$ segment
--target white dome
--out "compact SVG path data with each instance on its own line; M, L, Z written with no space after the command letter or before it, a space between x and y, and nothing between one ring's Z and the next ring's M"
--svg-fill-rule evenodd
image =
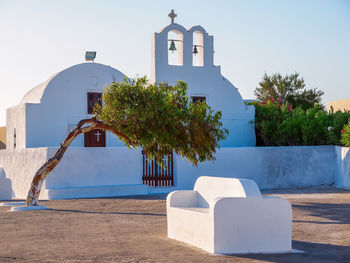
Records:
M77 75L81 72L87 72L88 69L90 72L92 67L94 71L99 72L106 70L110 70L114 80L119 79L122 75L124 79L124 74L116 69L106 65L97 63L81 63L83 64L78 64L70 67L53 75L46 81L38 85L26 93L22 99L20 104L29 103L41 103L43 97L45 92L50 85L50 84L55 78L62 77L67 78L72 78L72 73L74 76L74 71L78 70Z
M25 94L21 101L21 104L28 103L40 103L44 92L47 86L53 78L55 78L61 72L59 72L50 77L49 79L33 88Z

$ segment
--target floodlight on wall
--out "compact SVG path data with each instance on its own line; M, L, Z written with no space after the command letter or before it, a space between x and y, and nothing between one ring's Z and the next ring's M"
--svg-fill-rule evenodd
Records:
M85 56L85 61L94 61L94 60L96 57L96 51L86 51Z

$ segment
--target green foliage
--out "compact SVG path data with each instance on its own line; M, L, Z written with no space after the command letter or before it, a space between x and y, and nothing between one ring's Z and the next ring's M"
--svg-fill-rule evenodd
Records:
M350 137L345 138L347 133L341 131L348 129L350 134L350 127L344 126L350 120L350 113L343 113L339 111L335 113L328 113L320 108L317 104L312 108L305 110L300 107L293 109L287 103L283 104L280 102L269 101L260 103L256 102L252 103L256 108L255 128L257 139L257 146L283 146L306 145L346 145Z
M280 100L285 103L287 103L294 108L300 107L304 110L311 108L317 103L320 109L324 109L324 107L321 103L321 96L325 93L320 90L315 89L311 89L307 90L305 87L305 83L303 78L299 77L299 73L296 73L289 75L282 76L280 73L276 73L270 76L265 73L261 82L259 82L259 87L255 89L254 93L257 98L262 101L274 100L276 101Z
M341 136L341 141L344 146L349 147L350 147L350 119L349 121L344 127L341 131L342 135Z
M215 113L205 102L201 103L190 103L187 94L187 83L179 81L177 85L171 86L165 83L148 84L146 77L138 79L130 80L125 79L124 82L115 82L106 88L103 97L103 107L96 105L94 110L96 117L107 125L120 132L132 141L132 146L127 140L120 138L129 147L141 147L146 154L151 157L156 157L161 160L162 155L173 152L187 158L195 165L202 161L214 159L215 147L219 147L218 142L226 138L228 131L222 128L221 115L220 111Z

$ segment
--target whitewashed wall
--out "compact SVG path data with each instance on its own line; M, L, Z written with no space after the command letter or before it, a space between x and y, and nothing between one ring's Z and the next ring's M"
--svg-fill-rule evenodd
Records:
M5 150L0 150L0 165L3 169L3 173L8 181L6 184L12 188L7 190L13 192L13 197L18 198L25 198L27 194L33 177L36 172L40 167L48 158L47 153L47 148L37 148L33 149L27 149ZM46 197L45 185L43 187L42 196ZM6 191L3 188L2 191Z
M6 114L6 149L13 149L14 147L15 139L16 141L16 148L20 149L26 147L26 104L20 104L18 105L7 109ZM16 140L14 137L14 129L16 129Z
M62 160L52 173L46 180L46 187L48 190L49 199L62 198L88 197L101 196L131 195L142 194L147 194L147 186L142 184L142 156L139 150L131 150L119 147L101 148L75 148L73 147L68 149ZM48 148L48 155L53 156L57 148Z
M52 173L52 176L48 177L46 183L47 188L77 187L92 186L115 185L138 184L142 184L142 177L140 176L142 172L142 156L139 150L131 150L124 148L115 147L105 148L77 148L73 147L68 149L61 161ZM48 148L48 156L53 156L57 148Z
M7 200L11 199L14 194L13 193L12 188L12 184L10 179L6 178L6 176L4 168L0 167L0 200Z
M337 156L337 166L338 170L337 174L335 178L335 186L341 188L345 188L350 189L350 148L348 147L342 147L336 146L335 148Z
M219 149L216 154L216 161L205 162L196 167L176 155L174 159L175 187L148 187L142 184L142 156L140 150L129 150L125 148L69 148L61 162L47 179L40 198L47 199L126 195L164 193L179 189L192 189L197 177L205 175L213 176L247 178L255 180L260 189L311 187L326 185L334 185L341 188L350 188L350 148L330 146L308 146L304 147L257 147L223 148ZM33 176L39 167L54 154L56 148L31 148L33 149L0 150L0 166L3 170L0 175L0 190L13 192L15 198L25 198Z
M147 194L147 186L142 185L142 157L140 151L130 150L123 148L114 147L108 148L91 148L71 147L66 152L60 163L58 165L47 178L40 196L43 199L68 198L104 196L129 195L138 194ZM0 167L2 167L5 175L0 181L0 185L6 176L7 186L13 188L7 191L12 191L15 198L25 198L29 189L32 179L36 172L45 161L53 156L57 148L26 148L28 149L6 150L0 150Z
M199 164L198 168L194 167L187 162L177 159L176 167L177 169L177 186L180 188L187 188L193 185L197 177L202 175L226 177L234 177L252 179L257 183L260 189L288 188L307 187L333 184L337 170L335 165L337 156L333 146L308 146L304 147L255 147L223 148L219 149L216 154L216 161L212 161Z

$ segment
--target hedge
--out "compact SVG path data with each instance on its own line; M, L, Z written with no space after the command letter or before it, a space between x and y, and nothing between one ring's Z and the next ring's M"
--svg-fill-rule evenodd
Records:
M248 103L255 106L256 111L255 118L255 129L257 142L257 146L290 146L313 145L341 145L350 147L350 112L328 112L321 109L317 104L312 108L305 110L298 108L292 109L288 104L281 101L276 102L272 100L265 102L256 102Z

